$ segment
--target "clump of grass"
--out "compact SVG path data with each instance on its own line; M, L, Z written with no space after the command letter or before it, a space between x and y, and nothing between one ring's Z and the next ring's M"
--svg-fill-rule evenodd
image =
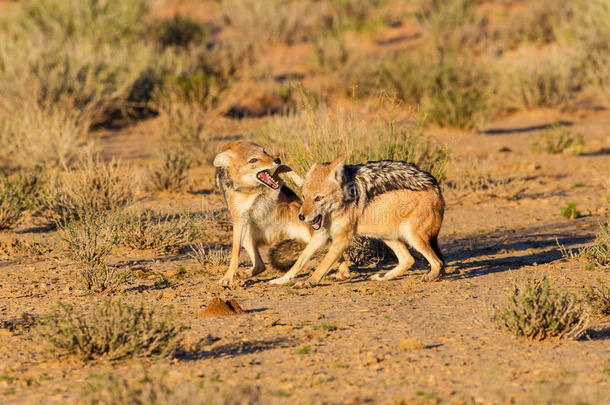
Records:
M151 166L148 171L147 186L148 190L163 191L180 191L186 186L188 179L187 171L191 168L192 162L190 155L182 150L165 150L161 152L161 161L155 166Z
M205 384L201 381L185 380L182 376L176 381L175 375L172 379L171 370L142 368L126 375L109 372L99 376L87 382L81 393L80 399L84 404L99 405L166 404L185 404L202 405L215 404L238 405L254 405L260 403L260 393L258 389L247 386L230 387L230 389L220 389Z
M21 170L10 177L3 174L0 175L0 229L11 229L21 220L23 212L28 209L35 210L39 207L42 191L44 181L41 168L38 167L30 170Z
M569 153L576 155L581 154L584 146L584 139L581 133L573 133L567 128L557 123L542 131L540 135L541 139L534 139L531 145L531 149L536 152L545 152L551 154Z
M67 246L67 256L81 265L82 269L80 275L88 291L102 292L116 289L127 277L125 273L112 266L108 265L107 258L113 248L119 240L119 233L120 219L117 212L92 212L88 211L78 214L79 220L73 219L59 224L59 229L63 239Z
M573 295L551 290L548 281L545 276L542 280L528 280L522 288L515 286L513 293L510 297L510 304L507 308L496 315L495 319L500 326L514 334L528 339L541 341L550 338L577 338L581 336L585 329L588 319L588 314L581 308Z
M261 143L276 145L282 159L295 170L303 174L316 162L333 161L339 154L346 154L348 164L365 162L371 160L404 160L417 164L420 168L429 172L439 180L443 179L449 155L448 149L430 138L425 136L417 126L408 122L391 119L385 120L379 117L369 122L363 122L359 114L341 111L333 112L324 107L314 110L307 110L287 116L269 119L265 128L256 137Z
M75 168L69 169L59 177L51 184L47 191L43 201L46 216L54 223L66 222L72 219L78 219L82 213L93 213L116 210L125 206L133 201L133 182L131 174L123 169L118 162L103 162L100 157L90 157L80 162Z
M150 249L160 253L169 253L177 251L184 246L189 244L196 240L201 234L202 230L202 225L197 219L195 215L187 212L175 214L159 214L149 209L147 209L141 212L128 214L125 220L121 234L121 242L132 249Z
M597 286L591 285L585 290L584 297L585 301L591 306L595 313L602 315L610 315L610 288L602 280L598 279L597 281L598 285Z
M322 330L331 332L334 331L338 330L338 326L336 324L332 323L322 323L318 325L316 325L314 326L314 330Z
M310 353L311 351L311 347L309 346L302 346L302 347L296 350L295 353L296 354L301 355L305 355Z
M396 259L392 250L388 248L386 244L377 239L356 236L351 241L346 251L347 256L352 263L357 266L362 266L370 264L376 264L388 260Z
M153 35L162 47L178 46L182 47L186 47L193 43L200 43L204 41L208 34L207 28L202 24L187 17L176 15L171 19L163 20L153 27Z
M260 0L221 0L221 10L223 17L227 24L240 34L240 38L246 38L252 42L252 46L259 46L271 43L282 43L291 44L306 39L311 32L314 22L311 18L313 9L310 1L297 1L291 0L287 1L275 0L270 1Z
M532 56L528 53L511 64L507 63L504 73L496 77L501 81L495 83L497 88L496 93L499 99L498 103L502 109L528 109L542 107L562 107L572 103L584 84L584 80L579 63L581 59L578 55L562 50L553 48L539 60L533 64Z
M0 144L2 148L0 155L16 165L23 167L33 167L41 164L55 166L60 166L68 164L74 159L78 145L83 141L89 125L89 121L61 104L45 105L40 105L26 100L14 106L9 105L6 109L0 108Z
M605 267L610 266L610 218L607 224L600 224L600 230L596 236L596 238L591 245L583 248L580 252L580 256L586 260L591 267Z
M60 303L53 313L42 320L39 332L45 338L58 350L76 355L85 360L103 358L115 360L127 357L149 357L153 356L168 357L172 356L180 346L182 326L176 324L174 315L168 311L158 311L153 308L146 308L144 304L134 305L118 300L105 300L84 311L68 304Z
M229 250L222 248L215 248L211 245L198 242L192 246L192 252L188 255L196 260L202 267L212 266L215 267L223 266L228 264L230 260L230 254Z
M472 129L489 114L489 107L487 99L487 85L489 81L489 75L485 70L469 62L461 61L457 58L441 56L440 61L431 74L427 95L423 101L424 108L430 120L439 125L468 129Z
M565 206L560 209L560 215L564 217L570 219L575 219L580 217L581 213L578 209L576 203L570 202L568 202Z

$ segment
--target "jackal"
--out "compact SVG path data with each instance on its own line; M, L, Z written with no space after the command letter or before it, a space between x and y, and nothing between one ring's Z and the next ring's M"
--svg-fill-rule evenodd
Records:
M305 282L297 283L297 287L316 285L340 257L354 235L358 235L381 239L393 250L398 260L398 265L384 275L376 274L370 277L375 280L390 280L402 274L413 265L414 260L407 248L407 243L426 258L432 269L423 277L427 281L437 280L444 272L444 264L437 240L443 219L444 201L437 181L433 176L410 163L399 161L380 161L350 166L344 164L344 157L340 156L331 163L314 164L306 175L302 189L303 201L298 218L315 230L311 240L291 269L284 276L270 281L275 284L284 284L293 279L314 253L332 239L331 247L313 274Z
M233 242L229 267L225 275L217 282L222 285L232 284L239 264L239 253L242 245L252 260L252 267L246 272L246 276L254 276L264 271L265 265L258 250L260 245L278 242L283 239L295 239L308 243L313 232L310 226L298 220L298 215L302 202L295 193L283 183L281 176L289 177L299 186L303 180L288 167L282 164L279 158L271 157L261 146L245 141L235 141L224 146L214 160L217 186L221 189L233 220Z

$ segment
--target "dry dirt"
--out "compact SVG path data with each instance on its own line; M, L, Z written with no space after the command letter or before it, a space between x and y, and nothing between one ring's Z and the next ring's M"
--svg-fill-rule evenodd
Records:
M215 284L226 268L202 269L187 254L168 257L149 252L117 254L112 260L134 270L135 278L118 294L132 301L175 307L187 329L186 338L193 348L166 365L176 375L203 380L222 387L249 386L260 387L263 403L558 403L606 403L610 397L610 318L593 318L586 337L578 341L550 341L535 343L520 340L497 328L491 319L496 308L505 305L513 285L531 277L547 276L553 286L581 294L584 288L598 278L610 283L609 269L587 270L581 261L563 258L557 243L572 251L591 242L609 207L605 196L610 190L609 113L564 114L540 110L496 121L479 133L436 131L431 133L451 148L453 159L449 169L449 180L458 176L460 159L478 157L477 170L513 174L520 179L515 189L504 187L491 194L483 192L460 194L444 187L448 205L440 241L450 272L441 282L427 283L420 280L427 267L420 261L404 276L388 283L367 280L374 271L386 271L392 264L355 270L352 280L336 282L329 277L314 289L298 290L266 283L278 273L270 270L229 290ZM77 268L43 247L59 243L57 234L39 229L29 220L14 232L2 234L3 245L0 279L0 403L75 403L83 383L112 366L118 373L127 372L141 361L129 360L116 363L84 362L69 356L56 359L36 337L14 326L49 312L57 300L77 304L101 298L86 294L74 276ZM586 149L582 156L533 154L528 147L544 126L559 119L571 124L571 129L585 135ZM191 194L157 196L146 204L184 203L195 209L220 203L220 196L210 192L211 168L198 168ZM213 298L236 299L246 312L237 316L205 317L203 309ZM204 236L207 241L230 246L230 228L223 226ZM583 213L582 217L571 221L560 216L559 208L572 200ZM171 282L159 290L147 274L165 273ZM104 145L110 155L121 149L111 138ZM146 142L145 131L131 130L141 142ZM186 274L176 269L184 265Z

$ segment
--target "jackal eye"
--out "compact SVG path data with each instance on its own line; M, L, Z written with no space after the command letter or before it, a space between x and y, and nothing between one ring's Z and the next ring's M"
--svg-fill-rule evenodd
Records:
M324 197L321 195L319 195L315 197L314 200L316 202L317 202L321 201Z
M252 158L249 160L249 164L250 163L252 164L257 162L259 160L256 158Z

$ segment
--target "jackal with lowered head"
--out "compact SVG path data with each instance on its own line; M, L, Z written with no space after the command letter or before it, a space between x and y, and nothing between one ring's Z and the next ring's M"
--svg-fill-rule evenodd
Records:
M390 280L402 274L413 265L414 259L407 248L407 244L420 253L430 264L431 269L423 278L427 281L438 280L444 273L444 262L438 246L438 236L443 219L444 202L437 180L429 173L419 169L415 164L399 161L380 161L351 166L344 164L345 157L341 156L330 163L314 164L306 175L302 189L303 201L298 217L314 231L309 243L290 270L282 277L272 280L272 284L284 284L293 279L316 251L332 240L329 250L315 271L305 282L297 283L296 288L316 285L342 255L354 235L382 239L395 254L398 259L398 265L384 275L376 274L370 277L375 280Z

